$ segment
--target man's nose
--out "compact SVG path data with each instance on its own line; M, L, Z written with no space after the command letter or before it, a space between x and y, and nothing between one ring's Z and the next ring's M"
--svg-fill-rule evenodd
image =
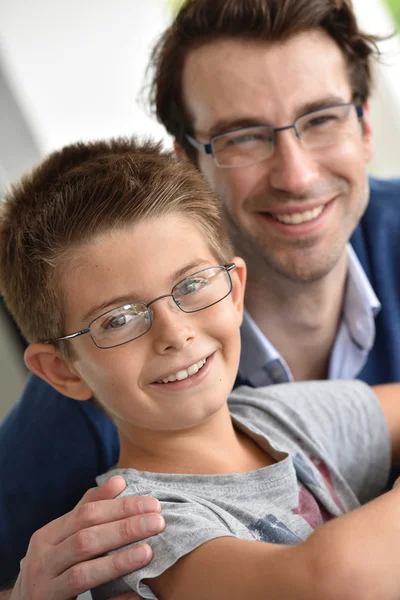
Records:
M182 312L173 301L172 296L166 302L165 300L158 304L156 309L154 309L153 328L154 349L158 353L163 353L182 349L194 339L194 331L191 323L192 319L192 315Z
M319 172L319 168L316 155L312 153L303 146L294 129L277 132L275 148L273 156L269 160L269 179L270 185L274 188L288 193L293 196L304 196L318 177Z

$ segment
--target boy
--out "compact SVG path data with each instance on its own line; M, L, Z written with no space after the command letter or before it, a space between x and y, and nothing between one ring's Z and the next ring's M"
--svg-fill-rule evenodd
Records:
M345 517L317 527L377 496L385 487L390 464L390 441L395 462L400 456L399 412L395 410L396 385L377 388L383 413L372 390L360 382L294 384L256 390L240 388L229 396L238 368L246 266L241 258L234 257L213 194L192 167L180 165L154 145L119 140L70 146L52 155L10 192L2 209L0 224L0 290L30 344L25 356L29 368L65 395L84 402L93 398L118 426L121 448L117 469L99 479L122 472L127 482L126 494L155 495L161 502L167 528L151 540L155 558L146 568L93 591L94 598L108 598L133 589L146 598L264 598L267 592L274 598L396 598L399 592L396 523L400 522L400 492L396 490ZM391 441L383 414L390 424Z

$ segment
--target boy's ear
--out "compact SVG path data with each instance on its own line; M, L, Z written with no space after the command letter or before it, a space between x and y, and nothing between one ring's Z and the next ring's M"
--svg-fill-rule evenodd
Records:
M38 343L29 345L24 354L25 363L30 370L44 380L61 393L66 396L79 400L88 400L94 395L90 389L74 368L72 364L67 361L59 350L53 344Z
M234 305L238 313L240 319L240 323L242 322L244 305L245 287L246 281L247 269L245 261L240 257L233 257L232 262L236 264L236 268L232 271L230 273L232 280L233 287L232 288L232 297Z

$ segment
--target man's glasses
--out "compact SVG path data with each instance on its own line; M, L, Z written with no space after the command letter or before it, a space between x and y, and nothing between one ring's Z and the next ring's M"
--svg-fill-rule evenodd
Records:
M217 165L224 168L231 168L248 166L259 162L272 156L275 146L277 132L289 129L294 129L296 135L304 147L311 150L324 148L338 144L346 138L355 134L359 131L359 121L363 115L363 106L352 103L346 103L328 107L308 113L297 118L292 124L282 127L276 128L271 125L260 125L243 128L213 137L208 144L202 144L189 135L185 136L192 146L201 152L212 155Z
M210 267L197 272L185 278L173 287L170 294L161 295L148 303L134 302L109 310L92 321L87 329L44 342L53 344L59 341L73 339L79 336L89 333L95 345L103 349L111 348L125 344L142 336L148 332L152 326L153 318L150 306L160 299L171 297L176 306L185 313L193 313L203 310L216 304L228 296L232 290L232 283L230 272L237 266L233 263L227 265Z

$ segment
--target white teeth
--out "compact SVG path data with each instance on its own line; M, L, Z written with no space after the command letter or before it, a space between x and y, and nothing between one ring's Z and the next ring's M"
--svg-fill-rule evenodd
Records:
M188 369L179 371L177 373L169 375L168 377L157 382L159 383L166 383L173 382L177 380L179 381L187 378L197 373L205 363L207 359L202 359L194 364L188 367Z
M187 370L188 375L191 376L197 373L199 369L200 368L196 365L198 364L193 364L195 365L190 366Z
M289 214L273 214L272 216L277 220L285 224L298 224L316 219L323 211L326 205L323 205L308 211Z

